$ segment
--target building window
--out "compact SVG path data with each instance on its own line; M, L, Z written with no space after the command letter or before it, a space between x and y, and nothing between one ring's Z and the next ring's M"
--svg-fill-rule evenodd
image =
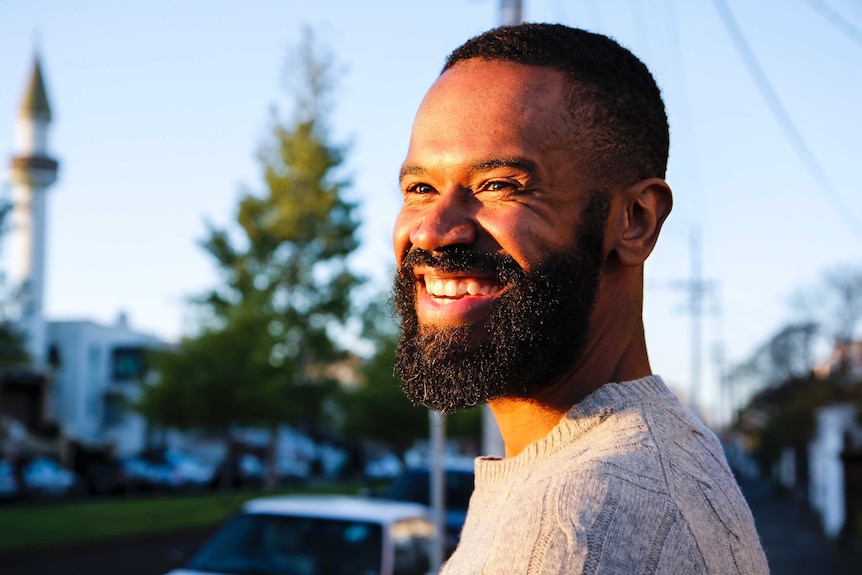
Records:
M100 382L103 381L104 375L102 359L102 351L98 345L94 344L89 346L87 358L86 398L87 398L85 406L86 412L86 416L93 419L97 417L101 406L98 395L96 391L100 386Z
M62 366L62 356L59 348L56 344L52 344L49 348L48 353L48 364L54 368L58 368Z
M127 408L128 402L123 396L114 394L107 394L104 398L103 423L103 427L107 428L121 424L123 421L123 416Z
M121 347L112 350L111 359L111 376L114 381L122 381L139 380L144 374L146 370L144 359L144 349L139 347Z

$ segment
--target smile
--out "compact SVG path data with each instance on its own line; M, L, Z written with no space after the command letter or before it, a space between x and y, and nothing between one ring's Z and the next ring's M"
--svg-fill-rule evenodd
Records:
M424 282L426 292L431 296L437 298L459 298L463 296L484 296L493 294L501 289L496 280L486 278L464 277L447 278L425 275L422 279Z
M456 326L473 323L484 319L489 312L489 306L504 290L497 278L478 275L463 275L471 272L450 273L438 272L426 268L420 272L416 271L418 290L416 305L417 316L421 323Z

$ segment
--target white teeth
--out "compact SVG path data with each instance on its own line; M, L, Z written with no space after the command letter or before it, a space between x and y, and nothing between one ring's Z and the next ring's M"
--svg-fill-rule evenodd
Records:
M467 295L489 295L500 288L493 280L487 280L472 278L454 278L446 279L425 277L425 284L426 290L431 296L452 298Z
M484 283L484 284L474 280L469 280L466 284L465 288L467 293L471 295L486 295L490 294L492 290L492 286L488 283Z

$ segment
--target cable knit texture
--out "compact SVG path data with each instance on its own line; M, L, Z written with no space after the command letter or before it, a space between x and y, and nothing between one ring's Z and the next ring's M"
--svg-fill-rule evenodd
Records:
M728 466L718 439L669 391L658 375L639 380L606 384L571 409L545 438L532 444L513 459L477 458L476 481L459 547L441 570L444 575L565 574L613 575L768 574L767 564L749 509Z

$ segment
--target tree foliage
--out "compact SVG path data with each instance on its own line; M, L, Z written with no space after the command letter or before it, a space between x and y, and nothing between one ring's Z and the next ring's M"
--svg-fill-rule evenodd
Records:
M859 324L862 319L862 268L847 267L827 272L816 286L796 296L798 320L781 328L744 361L731 371L730 378L737 386L744 383L755 390L747 404L738 412L734 427L752 439L761 463L765 465L777 458L785 446L803 447L813 436L816 409L834 403L855 402L862 414L862 381L854 380L846 366L836 366L827 374L816 372L815 367L818 356L858 337Z
M26 336L18 329L13 318L19 310L16 309L21 299L20 289L26 289L25 286L11 286L7 283L5 274L0 273L0 370L30 366L31 360L26 349ZM9 229L13 204L7 199L2 199L0 203L0 237L4 237Z
M735 367L730 375L731 380L758 379L763 386L769 387L793 379L806 377L814 367L815 355L815 340L819 332L817 324L811 321L789 324L781 328L763 344L746 360Z
M398 382L393 373L393 366L398 337L397 328L388 313L383 302L379 300L371 303L363 313L364 338L373 346L373 352L363 363L361 371L361 382L359 388L342 390L338 399L343 413L342 432L344 436L386 445L401 455L415 440L428 435L428 417L426 409L412 405L402 393Z
M860 327L862 327L862 265L846 265L826 271L815 285L802 290L794 296L797 313L803 320L817 324L822 335L832 342L840 342L849 341L860 336Z
M764 466L779 457L783 447L806 445L813 437L816 409L833 403L855 402L862 408L862 381L850 384L831 378L821 379L810 376L789 379L778 385L766 388L757 393L740 412L735 423L736 429L745 433L752 439L758 458Z
M354 205L343 196L350 183L339 177L345 150L331 142L327 122L331 60L307 33L288 72L290 83L303 88L290 94L294 102L292 119L283 122L273 111L271 132L259 153L263 184L261 192L244 190L236 212L235 225L224 229L210 224L203 248L215 260L221 284L195 300L200 312L200 330L171 350L157 353L153 361L160 380L146 387L139 407L148 418L164 425L225 430L235 426L276 426L283 423L300 424L318 419L322 411L322 399L333 386L322 367L343 354L331 335L333 326L344 321L350 310L350 293L360 280L347 266L347 258L357 246Z

